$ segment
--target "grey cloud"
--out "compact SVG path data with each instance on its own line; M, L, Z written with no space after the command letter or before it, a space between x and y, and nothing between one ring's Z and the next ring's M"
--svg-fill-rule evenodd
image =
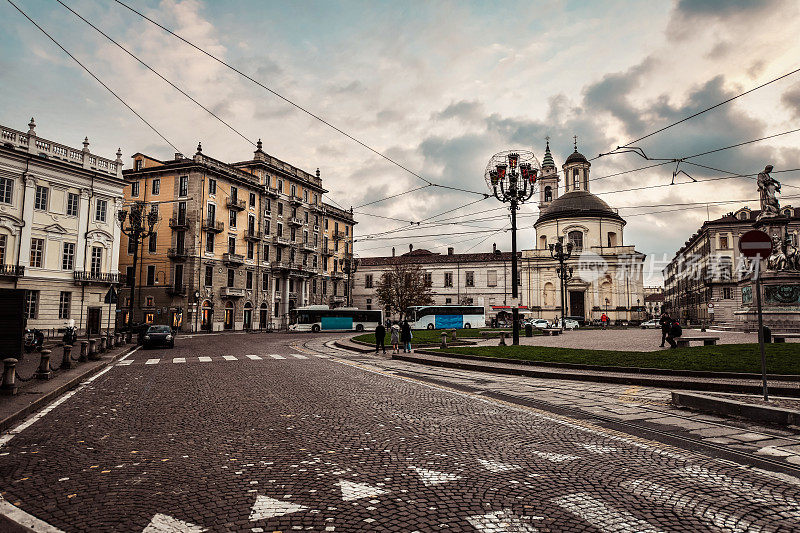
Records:
M443 110L432 115L432 118L443 120L453 118L457 118L463 120L471 120L482 117L483 113L483 106L480 102L474 101L461 100L461 101L451 103Z
M676 6L676 10L683 15L694 16L706 16L723 17L744 12L749 12L760 11L767 8L772 7L778 3L776 0L680 0Z
M800 84L797 84L784 93L781 97L781 101L790 111L795 118L800 118Z

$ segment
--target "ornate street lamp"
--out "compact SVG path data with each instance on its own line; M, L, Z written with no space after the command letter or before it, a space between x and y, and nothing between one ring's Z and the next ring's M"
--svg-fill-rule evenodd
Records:
M541 166L532 152L524 150L512 150L498 153L491 158L485 172L485 179L488 186L498 200L505 203L510 203L512 240L512 297L513 345L519 345L519 315L518 286L519 275L518 268L516 237L516 212L521 204L530 199L534 193L537 179Z
M347 274L347 286L346 303L347 307L352 307L352 299L353 279L361 260L357 258L353 258L351 253L351 257L344 258L343 267L344 274Z
M557 243L549 243L549 249L551 257L560 263L557 272L560 279L561 299L561 321L562 329L565 329L566 301L566 289L567 283L573 276L573 267L567 267L565 263L571 256L573 246L572 242L563 243L563 236L559 236Z
M139 241L143 242L152 235L156 233L156 226L159 219L158 212L152 209L146 214L146 203L141 201L136 201L131 205L129 213L127 210L121 209L116 213L121 230L134 244L132 276L130 281L131 289L130 298L128 304L128 326L132 327L133 319L134 297L136 286L136 273L138 258Z

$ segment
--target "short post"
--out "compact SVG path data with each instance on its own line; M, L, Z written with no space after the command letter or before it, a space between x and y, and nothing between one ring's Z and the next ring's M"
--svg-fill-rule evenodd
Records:
M120 334L116 334L116 346L123 346L124 344L124 339L122 335Z
M5 395L16 395L18 391L18 387L15 378L15 368L18 360L14 358L7 358L3 360L4 366L2 386L2 393Z
M506 346L505 336L505 332L501 332L500 335L500 339L499 346Z
M63 351L63 356L61 365L60 369L70 369L74 367L71 356L72 345L64 344Z
M99 346L98 350L100 354L106 351L106 349L107 341L105 336L101 336L99 340Z
M88 350L89 342L84 340L85 341L81 341L79 360L80 362L84 362L88 361Z
M95 361L101 359L97 350L97 339L89 339L89 347L88 356L89 360Z
M441 336L441 343L440 348L445 349L447 348L447 333L446 331L442 331Z
M125 337L125 342L126 344L130 344L132 341L132 333L131 331L127 331Z
M50 358L51 350L43 349L40 353L40 364L38 369L35 374L36 378L40 380L49 380L51 376L51 372L49 366L49 362Z
M452 341L456 341L457 339L457 330L455 329L454 328L451 332L451 339Z

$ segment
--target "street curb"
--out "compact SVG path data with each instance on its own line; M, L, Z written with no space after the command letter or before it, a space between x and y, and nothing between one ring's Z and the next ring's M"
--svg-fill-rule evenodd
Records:
M471 360L512 364L581 370L609 372L626 372L634 374L659 375L686 377L696 377L712 379L736 379L740 380L751 379L758 380L762 379L762 374L747 373L703 371L681 370L634 367L624 367L541 361L519 360L494 357L436 351L421 349L416 352L429 355ZM800 382L800 375L767 374L767 379L781 381Z
M344 344L337 340L338 341L334 341L334 346L343 349L351 351L358 353L369 353L374 352L374 349L360 348L350 345ZM355 341L350 341L353 342Z
M80 382L96 374L119 359L127 355L137 348L138 344L132 344L129 349L125 350L111 359L105 360L101 364L88 369L66 383L38 398L30 404L0 421L0 433L4 432L12 426L29 415L37 411L52 401L66 392L78 386Z
M403 355L392 355L393 359L426 365L490 373L522 376L549 379L561 379L565 380L632 385L688 390L696 390L714 392L726 392L748 394L759 394L763 391L760 385L753 385L691 381L649 379L645 377L612 376L583 374L558 374L548 371L540 371L521 368L508 368L474 364L463 362L431 360ZM771 391L776 395L791 397L800 397L800 388L770 387Z
M705 413L731 417L731 416L757 422L784 426L795 425L800 425L800 411L775 407L756 405L729 399L691 393L678 392L672 391L672 405Z
M7 533L64 533L63 531L43 521L15 506L0 496L0 531Z

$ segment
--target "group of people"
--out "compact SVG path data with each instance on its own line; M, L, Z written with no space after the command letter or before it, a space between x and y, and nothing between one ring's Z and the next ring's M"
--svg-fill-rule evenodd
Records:
M411 341L413 336L409 323L406 319L401 323L394 321L394 322L387 320L386 326L379 323L375 330L375 352L377 355L381 349L384 354L386 353L385 343L386 329L388 326L390 333L390 340L394 354L398 354L401 343L403 347L403 353L412 353Z
M665 312L663 312L659 321L661 327L662 337L660 347L665 347L665 340L670 346L670 348L676 348L677 346L675 339L682 335L682 329L678 320L674 320Z

